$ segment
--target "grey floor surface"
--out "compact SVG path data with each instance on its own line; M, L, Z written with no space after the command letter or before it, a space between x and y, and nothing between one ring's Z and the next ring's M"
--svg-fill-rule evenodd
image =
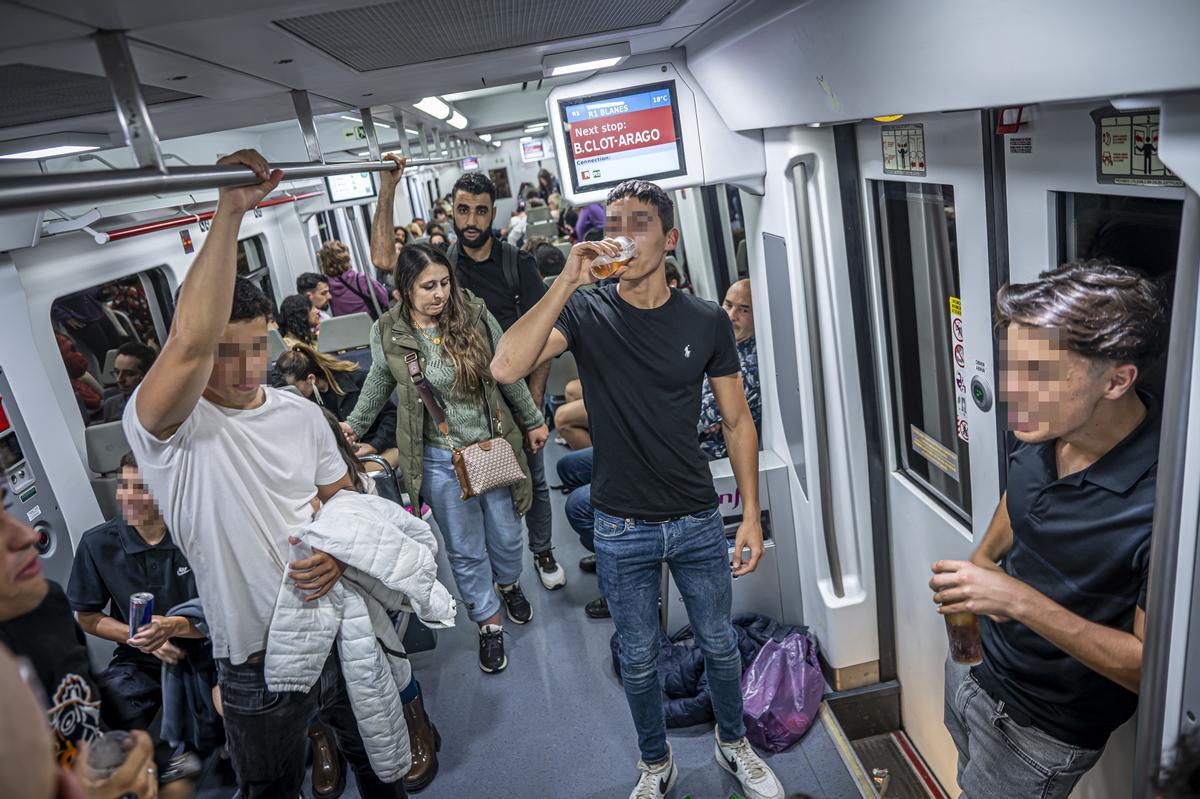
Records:
M567 586L551 593L541 587L528 551L522 585L535 611L531 623L521 626L506 623L508 668L491 676L478 669L477 627L461 611L456 628L439 632L437 648L411 656L414 673L421 684L428 712L442 734L439 776L417 797L431 799L625 799L638 777L636 736L621 687L611 667L609 644L612 622L587 619L582 607L598 595L595 576L581 573L577 562L586 553L563 516L564 495L553 491L555 552L567 571ZM860 795L825 728L817 721L802 740L786 752L766 757L789 793L804 793L816 799L857 799ZM669 729L669 738L681 773L672 799L727 799L738 790L737 782L715 764L712 728ZM552 443L547 451L547 475L551 486L558 483L554 465L564 449ZM440 579L454 593L456 588L443 552L439 556ZM358 797L352 777L343 797Z

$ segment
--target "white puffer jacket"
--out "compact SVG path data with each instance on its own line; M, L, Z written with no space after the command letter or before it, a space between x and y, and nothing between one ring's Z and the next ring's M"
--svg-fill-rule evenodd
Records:
M411 669L388 611L412 609L429 627L452 627L457 606L445 587L437 579L437 541L428 525L388 499L342 491L324 505L309 527L297 535L305 545L326 552L349 566L342 578L322 599L309 603L285 573L270 626L265 665L266 684L271 691L308 691L316 684L336 638L347 691L371 765L380 781L393 782L402 778L412 766L408 735L399 690L410 681Z

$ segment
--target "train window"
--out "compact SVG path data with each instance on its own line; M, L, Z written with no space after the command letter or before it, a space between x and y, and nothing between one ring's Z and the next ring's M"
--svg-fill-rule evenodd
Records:
M278 312L262 234L238 241L237 254L237 274L248 279L260 288L266 295L271 303L273 312Z
M129 363L119 358L117 350L126 343L141 344L155 351L159 349L172 315L169 284L163 268L154 269L105 283L56 299L51 307L51 320L63 364L85 424L92 424L119 419L125 400L144 374L137 363Z
M1060 263L1080 258L1108 257L1157 277L1172 273L1175 268L1180 236L1183 206L1182 200L1083 193L1059 192L1057 198Z
M951 305L960 298L953 190L951 186L873 180L872 192L877 212L877 236L885 287L888 348L891 364L894 427L897 436L898 468L969 525L971 518L969 444L958 436L954 369L949 337Z

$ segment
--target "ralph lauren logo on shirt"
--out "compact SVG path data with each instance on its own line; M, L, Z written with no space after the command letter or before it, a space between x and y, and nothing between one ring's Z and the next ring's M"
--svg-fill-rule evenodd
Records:
M690 344L684 346L683 353L685 358L690 358L691 354Z

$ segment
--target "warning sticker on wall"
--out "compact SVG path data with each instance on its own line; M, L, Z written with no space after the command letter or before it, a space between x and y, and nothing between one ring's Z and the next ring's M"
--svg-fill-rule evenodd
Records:
M958 455L914 425L910 424L911 445L913 450L924 458L933 466L957 481L959 477Z
M1097 182L1104 184L1159 186L1184 186L1183 182L1158 159L1159 131L1159 111L1153 110L1124 113L1109 109L1101 109L1092 113L1096 127Z
M956 429L958 438L965 442L969 441L967 418L967 401L968 391L965 376L966 361L961 299L956 297L949 297L950 344L953 360L955 396Z
M926 158L922 124L908 124L906 125L886 125L881 128L881 133L883 160L883 171L887 174L911 176L926 176Z

